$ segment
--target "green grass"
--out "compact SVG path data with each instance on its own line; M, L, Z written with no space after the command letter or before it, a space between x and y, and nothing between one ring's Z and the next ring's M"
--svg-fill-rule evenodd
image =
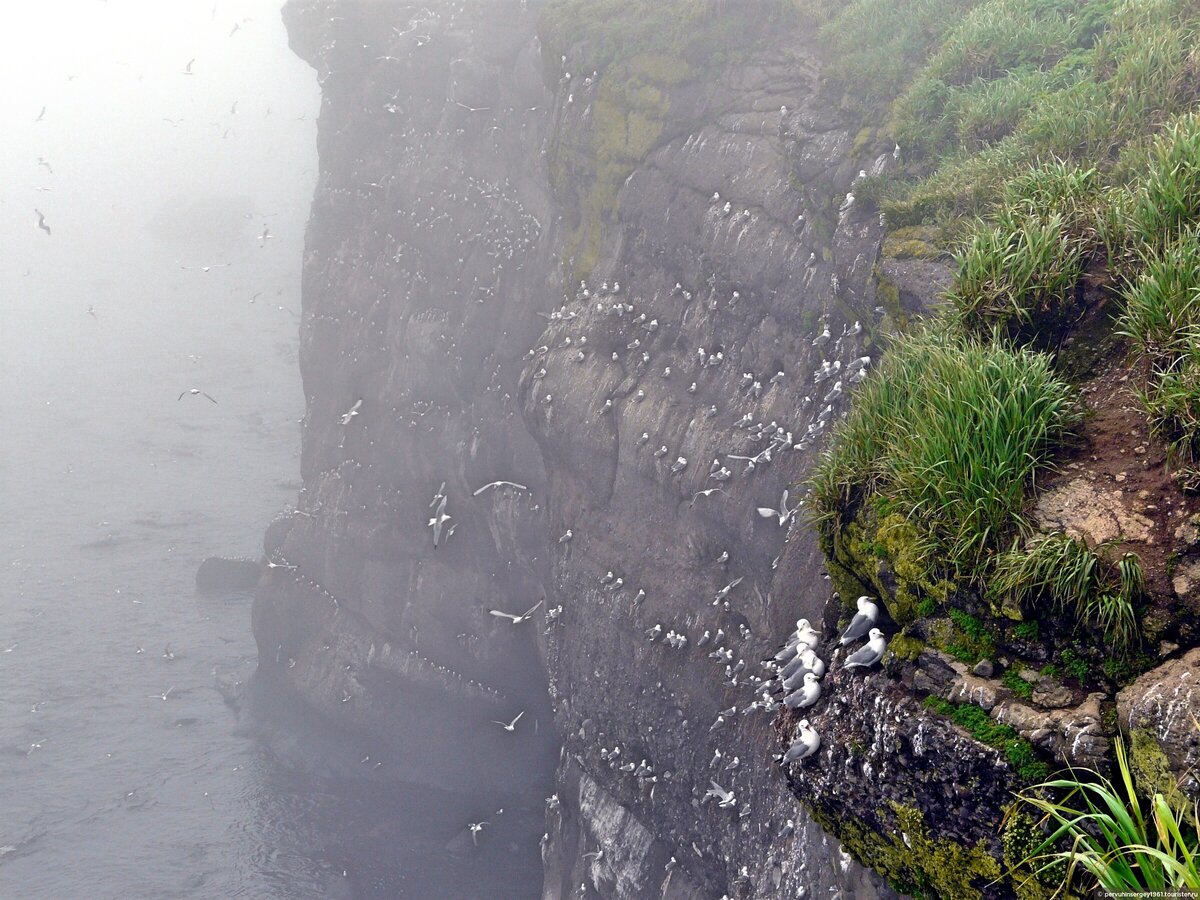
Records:
M979 707L973 704L956 704L931 695L924 700L926 707L954 722L982 743L1001 750L1008 761L1015 769L1019 778L1026 783L1037 782L1047 777L1049 769L1038 757L1031 744L1019 735L1015 729L1008 725L995 722Z
M888 129L903 148L907 178L891 178L881 204L893 226L981 213L1000 200L1007 179L1042 161L1060 157L1106 173L1118 170L1122 150L1135 147L1200 100L1200 7L1190 0L851 0L831 15L813 0L798 5L820 31L820 45L827 48L827 72L844 86L847 106L867 110L876 121L890 113Z
M998 557L989 588L997 596L1009 596L1027 609L1046 608L1074 613L1077 620L1098 627L1114 647L1127 651L1136 642L1138 635L1136 607L1144 591L1142 571L1137 555L1129 554L1113 564L1077 539L1057 532L1036 539L1030 546L1023 548L1017 540L1007 552Z
M1023 678L1014 670L1009 670L1004 673L1001 680L1003 684L1011 690L1015 694L1023 699L1029 700L1032 696L1034 685Z
M1049 832L1023 863L1038 872L1059 871L1066 864L1060 888L1066 893L1078 886L1077 879L1089 877L1096 889L1119 895L1143 894L1170 891L1200 892L1200 840L1200 810L1195 805L1175 810L1160 792L1145 797L1136 790L1125 745L1120 740L1115 743L1117 769L1115 781L1090 770L1075 770L1027 790L1021 796L1022 805L1040 815L1039 824Z
M948 568L969 578L982 577L987 560L1024 524L1021 515L1027 491L1078 417L1068 387L1052 373L1047 356L1001 345L985 344L947 329L916 331L897 339L875 374L864 382L846 419L837 426L811 477L812 511L819 526L834 531L856 504L881 494L928 536L928 551L940 553Z

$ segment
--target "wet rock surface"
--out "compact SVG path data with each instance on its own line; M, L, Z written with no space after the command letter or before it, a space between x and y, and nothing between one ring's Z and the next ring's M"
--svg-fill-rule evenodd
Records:
M868 355L882 315L874 273L883 230L877 214L851 198L856 177L886 168L891 148L855 148L856 126L823 97L803 30L781 29L755 51L662 89L662 130L624 178L579 282L581 206L602 121L596 103L605 75L572 84L544 63L536 40L536 4L382 4L289 2L284 12L294 48L315 67L324 95L319 131L321 170L306 241L301 362L308 405L303 428L303 487L294 513L272 525L266 543L269 566L253 610L261 666L325 716L386 746L392 771L452 792L551 796L542 846L546 896L670 897L895 896L807 816L797 797L823 811L835 796L770 764L781 740L760 668L801 616L820 621L830 592L820 551L783 492L801 478L826 428L844 407L851 361ZM841 699L864 724L876 697L849 692ZM949 743L986 768L996 753ZM525 727L509 734L495 725L523 710ZM895 715L907 715L917 701L895 696ZM738 802L718 805L713 781ZM937 768L929 749L918 781Z

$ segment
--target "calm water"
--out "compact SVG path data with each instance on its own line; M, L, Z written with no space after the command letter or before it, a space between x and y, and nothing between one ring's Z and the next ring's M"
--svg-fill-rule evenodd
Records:
M301 714L276 707L270 743L225 701L216 684L249 679L255 665L248 596L196 594L194 570L206 555L258 556L264 526L296 497L302 395L296 361L303 228L315 179L315 117L320 100L313 72L289 51L275 2L64 2L24 5L0 37L0 117L6 139L0 143L0 602L0 896L7 898L502 896L523 888L471 888L500 848L461 851L460 824L489 811L454 809L422 791L332 777L363 749L336 742ZM471 859L465 868L446 865L460 851ZM53 233L38 230L36 208ZM213 397L186 395L195 386Z

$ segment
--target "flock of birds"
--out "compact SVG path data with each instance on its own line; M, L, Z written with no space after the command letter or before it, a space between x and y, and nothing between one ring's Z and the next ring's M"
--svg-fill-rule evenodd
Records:
M738 353L729 345L692 341L693 351L666 360L652 356L664 333L675 337L676 327L614 279L592 287L586 281L549 314L543 344L527 351L525 384L534 409L549 417L555 410L554 369L593 360L619 365L638 382L626 393L600 394L590 412L593 419L615 420L625 405L655 400L655 388L706 400L696 408L701 418L716 419L724 412L735 437L729 452L720 452L709 462L695 460L696 453L644 431L630 444L666 483L692 484L683 496L690 508L730 499L740 479L760 474L789 451L807 451L833 425L851 388L865 380L873 361L858 348L864 324L854 320L838 330L824 317L805 340L818 358L815 370L770 367L765 372L732 369ZM502 279L539 240L543 224L520 203L517 189L506 180L486 181L447 164L444 177L436 177L422 148L435 147L434 136L464 137L468 122L483 121L491 108L465 96L450 98L449 133L422 131L397 91L382 107L397 123L389 135L404 157L390 157L384 171L356 170L352 183L324 189L320 202L360 213L363 202L388 213L356 242L347 240L329 256L325 273L331 285L350 266L386 300L377 307L403 302L384 287L384 274L415 297L430 285L425 261L454 261L470 273L465 256L482 252L493 262L494 280L468 275L451 290L475 305L500 299ZM747 661L767 651L735 653L737 636L746 643L751 636L744 623L727 634L719 627L693 640L682 626L642 620L647 640L675 651L702 650L724 668L727 685L750 684L758 694L752 704L722 710L709 730L713 732L738 713L808 710L819 702L825 669L819 633L803 618L776 655L764 661L767 679L750 673ZM451 496L444 481L420 516L438 549L472 524L462 505L490 490L528 491L515 481L497 481ZM351 363L360 364L368 353L394 353L384 329L361 310L311 310L302 327L349 333L349 318L363 320L355 345L338 349ZM840 664L855 671L879 664L888 646L876 623L880 610L871 598L861 597L855 618L840 638L841 647L867 640ZM669 295L683 318L702 303L711 311L737 309L745 287L717 287L715 274L705 285L676 283ZM601 762L635 780L650 799L665 772L616 744L599 748ZM786 534L805 502L775 487L769 500L755 500L747 513ZM451 334L430 329L426 354L442 353L446 364L437 370L449 381L468 355ZM601 597L630 599L635 609L644 604L648 591L615 568L600 578ZM785 765L809 759L820 750L820 734L803 718L793 741L779 760ZM434 414L450 417L451 409L432 400L390 410L413 426L434 430ZM715 220L747 227L757 214L714 192L707 213ZM749 815L748 805L714 779L699 801ZM756 415L758 403L806 393L795 416ZM520 613L488 608L489 615L515 628L536 621L544 599ZM711 604L727 612L745 576L739 574L716 593ZM566 103L595 82L595 76L572 78L563 57ZM555 541L563 554L585 533L584 522L569 522ZM395 35L419 48L429 44L434 30L418 24ZM710 766L737 773L742 763L736 754L718 749ZM508 721L490 721L508 734L529 728L524 709ZM541 613L548 634L564 621L560 604ZM513 402L497 369L485 389ZM337 417L347 427L364 412L361 398ZM410 171L446 189L426 190L406 182ZM385 67L399 61L389 53L374 60ZM855 202L851 191L838 208L844 214ZM818 271L814 252L805 265L810 277ZM487 821L469 825L474 842ZM340 73L324 65L321 82ZM836 274L828 276L834 296L840 292ZM724 550L716 562L728 567L731 555ZM588 855L595 863L604 857L603 847ZM357 340L367 332L378 348Z

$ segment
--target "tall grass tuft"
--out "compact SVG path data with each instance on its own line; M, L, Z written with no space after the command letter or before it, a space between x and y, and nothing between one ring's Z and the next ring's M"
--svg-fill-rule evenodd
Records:
M1127 554L1114 565L1076 538L1057 532L1037 539L1024 550L1016 540L1010 549L997 557L989 589L1001 596L1008 596L1027 607L1046 599L1053 608L1074 614L1078 620L1099 627L1114 646L1122 650L1131 649L1138 637L1136 606L1145 591L1140 561L1135 554Z
M836 528L857 503L876 493L884 496L911 521L920 522L932 549L942 553L948 567L970 578L982 577L991 556L1022 525L1021 512L1027 491L1078 418L1070 388L1053 374L1046 355L965 337L951 329L925 329L899 338L876 372L860 389L848 417L837 426L810 479L813 515L822 527Z
M1182 117L1169 126L1152 145L1148 170L1136 205L1131 214L1131 229L1135 238L1148 248L1161 251L1176 243L1181 233L1200 222L1200 116L1193 114Z
M1076 288L1085 267L1105 247L1107 226L1102 213L1109 193L1102 188L1097 171L1054 160L1009 180L1001 209L991 221L979 221L957 254L958 274L950 299L961 324L969 330L985 334L997 329L1003 336L1024 341L1037 339L1049 345L1077 311Z
M1154 433L1167 441L1172 461L1193 464L1200 460L1200 231L1190 228L1158 255L1145 260L1143 271L1128 287L1124 294L1125 309L1120 324L1121 331L1131 339L1133 350L1147 370L1146 384L1140 395Z
M1039 875L1065 870L1060 890L1066 895L1080 876L1091 876L1094 887L1114 895L1150 894L1171 891L1200 891L1200 840L1200 810L1196 806L1174 809L1160 792L1144 798L1136 790L1126 749L1121 741L1115 743L1117 770L1116 782L1090 770L1075 771L1026 790L1021 796L1022 804L1035 810L1050 833L1021 864L1033 867Z

